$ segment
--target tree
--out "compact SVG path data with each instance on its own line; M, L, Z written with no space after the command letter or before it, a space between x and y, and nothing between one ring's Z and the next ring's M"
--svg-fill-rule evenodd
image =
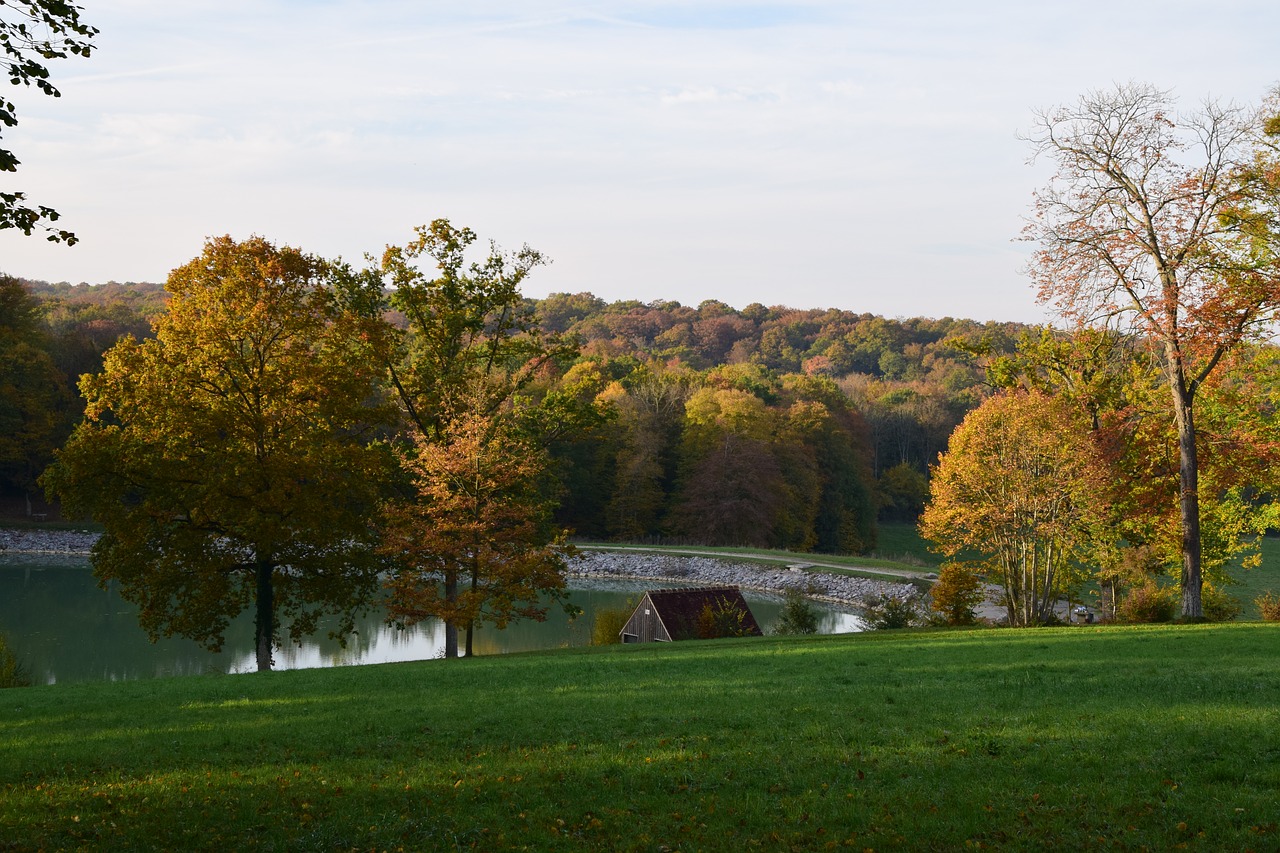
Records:
M1080 411L1063 400L1032 392L1001 392L970 413L953 434L947 451L931 473L931 501L920 519L920 532L950 558L976 553L977 557L961 561L1001 587L1010 625L1029 626L1051 621L1055 602L1072 587L1071 559L1089 542L1089 527L1101 488L1101 470Z
M64 0L0 0L0 62L13 85L35 86L41 93L59 98L61 93L49 80L47 60L66 58L70 55L89 56L92 48L90 41L100 31L80 20L81 7ZM43 219L53 223L59 219L57 211L45 206L27 207L25 193L0 191L0 229L17 228L29 236L37 226L48 232L48 241L72 244L78 241L72 232L39 224ZM16 105L11 101L0 97L0 124L11 128L17 125ZM0 148L0 171L15 172L20 162L10 150Z
M818 613L809 601L797 590L789 590L785 596L783 608L773 628L774 635L809 635L817 633L819 625Z
M92 558L100 582L117 581L122 596L139 605L141 623L151 636L182 634L218 650L228 621L253 603L256 615L257 669L269 670L281 620L287 619L292 640L313 632L322 613L339 615L338 637L353 631L354 615L371 602L379 588L373 515L388 471L388 455L368 443L378 372L367 323L340 310L328 285L329 266L318 258L256 238L239 243L226 236L208 241L202 255L169 275L170 310L156 321L154 340L124 339L106 354L102 372L81 381L87 414L42 481L72 513L90 515L105 528Z
M1024 235L1040 244L1030 271L1039 286L1039 297L1079 326L1125 321L1157 349L1169 391L1179 450L1183 616L1202 619L1199 467L1195 407L1198 393L1227 353L1273 321L1280 302L1276 236L1275 173L1260 142L1276 125L1238 109L1209 102L1197 112L1174 119L1172 97L1150 85L1130 84L1084 96L1077 103L1041 114L1030 140L1037 155L1052 157L1058 167L1054 179L1036 195L1036 212Z
M949 625L954 626L972 625L977 621L976 608L986 599L986 591L980 578L971 569L949 562L942 566L937 579L930 590L930 609Z
M47 349L48 341L40 324L38 304L19 280L0 274L0 482L20 489L29 496L39 474L50 461L55 447L65 438L72 424L68 414L73 396L62 373L57 369Z
M408 328L384 327L394 340L381 365L402 413L404 463L410 486L386 505L386 537L404 546L395 548L390 610L408 622L434 615L445 621L445 657L458 657L457 629L466 628L468 652L475 623L482 617L498 624L538 613L537 594L561 588L545 572L562 577L563 564L550 557L561 537L544 512L545 494L536 494L528 484L544 481L548 469L545 444L599 413L590 405L575 406L571 395L544 395L539 402L523 395L541 374L577 355L576 340L541 334L533 308L520 295L521 282L546 259L527 245L510 254L491 244L483 260L468 262L467 254L477 235L440 218L417 229L417 238L404 247L388 246L378 268L348 275L347 294L372 319L382 319L389 308L403 315ZM449 472L453 466L488 464L507 449L522 456L519 471L492 467L489 481L477 480L466 487ZM429 537L439 554L407 542L430 525L454 525L442 507L473 513L467 530ZM486 524L495 543L504 543L499 552L459 551L458 539L477 543ZM508 517L522 512L537 523L515 527ZM457 580L470 576L472 586L463 594ZM424 258L435 263L430 273L417 266ZM524 536L522 544L504 537ZM437 595L438 574L445 584ZM557 413L551 418L541 404Z
M538 480L545 466L544 452L506 420L471 413L449 423L449 434L436 441L416 434L414 451L404 453L401 460L413 483L414 497L388 504L382 549L398 567L388 582L391 616L403 624L413 624L432 616L466 632L466 656L472 655L473 628L485 620L501 629L516 618L544 619L549 608L544 598L564 605L566 559L573 554L564 530L545 536L553 503L540 493Z

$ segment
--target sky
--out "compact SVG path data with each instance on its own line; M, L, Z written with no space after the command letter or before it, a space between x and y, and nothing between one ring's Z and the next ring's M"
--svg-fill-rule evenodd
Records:
M526 295L589 291L607 300L752 303L912 316L1048 321L1024 272L1032 247L1017 240L1034 192L1050 175L1047 163L1028 163L1034 113L1117 83L1139 80L1172 90L1189 110L1207 96L1253 105L1280 80L1275 47L1280 11L1274 0L1070 0L883 0L600 2L371 0L81 0L85 20L101 29L94 55L51 64L60 99L11 88L20 120L1 140L23 163L0 184L56 209L81 241L71 248L0 230L0 272L50 282L158 281L199 253L207 236L255 236L353 262L412 239L414 227L442 217L510 250L527 243L553 260L526 280Z

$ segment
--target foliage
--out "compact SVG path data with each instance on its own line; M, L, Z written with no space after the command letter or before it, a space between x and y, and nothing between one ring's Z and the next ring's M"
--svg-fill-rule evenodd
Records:
M141 623L151 636L181 634L217 650L228 621L252 603L256 610L257 668L268 670L284 619L294 639L312 632L323 612L341 616L337 635L350 633L353 613L370 603L378 588L371 516L387 474L387 454L366 444L378 409L370 407L376 376L366 323L340 310L328 286L329 267L317 258L255 238L239 243L225 237L208 241L201 256L169 275L170 311L155 321L156 338L139 343L127 337L106 354L102 373L82 380L87 415L42 480L46 488L60 497L68 514L91 515L106 531L94 549L94 569L101 582L117 581L122 596L139 605Z
M1203 588L1202 595L1204 614L1205 620L1211 622L1230 622L1238 618L1243 613L1243 604L1236 598L1220 588L1212 584L1206 583Z
M920 626L923 620L917 599L913 597L906 598L884 595L867 600L864 607L868 630L900 629Z
M1140 585L1132 587L1120 602L1117 609L1117 617L1120 621L1128 623L1165 623L1173 620L1177 612L1177 590L1172 587L1159 585L1155 580L1149 579Z
M982 580L971 568L949 561L941 567L938 577L930 591L930 609L941 617L945 624L954 626L971 625L976 621L975 608L985 600L986 594Z
M789 590L786 594L783 607L773 628L773 635L808 635L818 633L818 613L806 597L797 590Z
M388 502L384 509L383 541L379 549L392 560L393 571L388 583L390 617L403 624L414 624L430 616L468 632L467 655L471 654L469 629L486 620L501 629L514 619L546 619L547 602L564 602L566 559L573 553L562 531L546 536L549 503L538 491L538 478L545 464L541 451L506 422L471 413L454 420L434 441L417 434L413 450L401 453L401 464L412 480L412 497Z
M88 58L93 48L89 41L100 31L80 20L81 7L65 0L4 0L0 5L0 64L12 85L35 86L42 94L57 98L61 93L49 80L48 61L76 55ZM78 241L72 232L40 224L43 219L51 223L58 220L60 214L45 206L27 207L25 192L0 192L0 230L16 227L29 236L37 226L48 232L48 241L72 244ZM0 97L0 126L13 127L17 125L16 105L11 101ZM10 150L0 148L0 172L15 172L20 162Z
M71 428L70 407L71 394L64 376L57 368L48 352L48 341L39 317L39 304L22 283L12 277L0 275L0 483L26 491L33 489L37 477L51 459L53 451L65 438Z
M634 612L638 602L634 597L630 597L622 606L615 608L600 608L595 611L592 627L592 644L597 646L617 644L621 643L621 632Z
M707 602L697 616L697 634L700 639L710 639L753 636L753 632L746 622L746 612L734 602L726 598L720 598L713 602Z
M1266 591L1255 599L1255 604L1258 609L1263 620L1269 622L1280 622L1280 595L1272 591Z
M905 522L915 522L927 503L929 492L928 481L925 475L909 464L902 462L886 470L877 481L877 491L879 502L881 519Z
M31 681L25 668L19 661L9 646L6 636L0 633L0 688L26 687L31 685Z
M1182 539L1182 611L1189 618L1201 618L1201 485L1195 412L1199 391L1229 353L1273 323L1280 305L1280 232L1276 227L1275 160L1261 144L1256 123L1269 117L1210 102L1197 112L1173 120L1174 104L1168 94L1148 85L1130 84L1083 96L1078 103L1042 114L1032 141L1035 151L1056 161L1057 175L1036 197L1036 215L1025 234L1040 245L1032 271L1040 286L1039 296L1080 327L1126 319L1159 358L1170 394L1168 410L1176 424L1180 483L1174 498L1179 508Z
M390 584L392 617L409 624L434 615L446 622L445 657L458 656L457 630L465 629L468 655L476 622L487 619L500 627L515 618L543 618L547 609L538 603L540 593L559 599L564 587L565 532L552 526L545 483L551 466L544 448L556 438L601 421L605 415L593 401L574 394L546 393L536 400L531 392L540 376L577 356L576 341L542 333L533 310L520 296L520 283L546 259L527 246L508 254L492 244L481 261L467 261L476 234L440 218L416 230L416 238L404 247L388 246L378 267L357 275L347 270L347 300L381 325L391 342L383 361L391 391L401 406L403 433L412 447L399 454L410 488L387 505L384 551L395 559L396 569ZM407 329L390 325L385 317L391 308L407 319ZM418 265L423 258L434 263L430 273Z
M970 413L952 436L948 450L932 473L932 500L921 519L920 532L948 556L976 555L961 561L983 578L1000 586L1010 625L1035 626L1050 620L1055 602L1077 582L1072 558L1088 543L1089 526L1102 495L1102 472L1079 411L1063 400L1032 392L1001 392Z

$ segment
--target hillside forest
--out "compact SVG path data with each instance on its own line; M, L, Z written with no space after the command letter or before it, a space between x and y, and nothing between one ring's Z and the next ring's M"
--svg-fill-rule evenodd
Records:
M928 496L927 476L954 428L992 390L983 366L991 355L1010 355L1028 329L1016 324L951 319L893 319L844 311L750 305L739 310L716 300L689 307L675 301L610 303L585 292L522 300L543 332L577 341L576 354L543 367L524 395L566 392L607 404L604 421L550 441L558 499L555 521L587 539L738 545L862 554L876 550L876 520L915 521ZM9 512L45 503L36 480L84 414L76 383L81 375L98 373L104 353L126 334L145 341L168 302L163 285L143 283L70 285L7 278L2 290L3 431L0 475Z

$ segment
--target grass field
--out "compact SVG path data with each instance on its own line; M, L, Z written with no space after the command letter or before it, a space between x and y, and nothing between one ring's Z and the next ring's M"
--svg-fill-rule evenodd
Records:
M884 633L811 638L768 638L562 651L465 660L0 691L0 850L700 850L957 849L1276 850L1280 842L1280 627L1251 625Z

